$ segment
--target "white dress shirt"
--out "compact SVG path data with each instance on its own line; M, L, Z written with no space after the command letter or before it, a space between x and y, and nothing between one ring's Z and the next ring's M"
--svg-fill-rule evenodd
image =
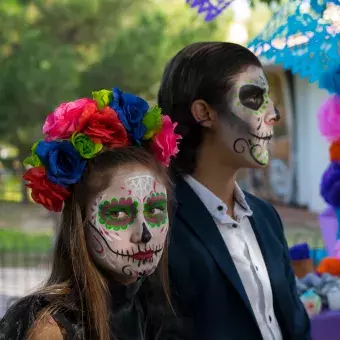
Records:
M212 216L230 253L247 295L253 310L255 317L264 340L282 340L282 335L273 307L273 298L271 285L267 270L262 254L252 227L248 217L252 215L252 211L246 201L244 194L235 182L234 200L235 198L234 214L236 221L227 214L228 206L209 190L191 176L185 176L185 180L195 192Z

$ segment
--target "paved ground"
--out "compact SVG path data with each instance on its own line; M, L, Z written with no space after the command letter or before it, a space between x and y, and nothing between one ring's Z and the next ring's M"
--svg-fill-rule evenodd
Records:
M317 214L311 212L305 209L301 209L289 207L281 206L275 206L280 215L283 221L286 228L293 228L314 229L314 230L319 228L319 223Z

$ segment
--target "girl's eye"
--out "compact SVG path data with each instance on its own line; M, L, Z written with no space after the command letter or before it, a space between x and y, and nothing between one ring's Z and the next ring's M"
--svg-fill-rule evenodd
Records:
M162 206L161 205L157 206L151 206L146 209L147 214L150 215L156 216L157 215L164 214L165 209L166 211L166 206Z
M114 211L110 213L110 216L117 220L121 220L125 219L129 216L126 212L122 211Z
M149 210L149 214L153 215L157 215L163 213L164 210L163 210L159 208L152 208Z

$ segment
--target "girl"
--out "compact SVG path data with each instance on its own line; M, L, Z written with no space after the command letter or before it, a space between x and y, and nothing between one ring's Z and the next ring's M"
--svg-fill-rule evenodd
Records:
M8 340L31 339L97 339L101 340L118 339L178 339L177 330L183 334L180 324L164 306L163 300L169 300L169 288L167 274L167 235L169 227L168 207L171 200L171 189L165 166L178 151L177 146L178 135L174 134L174 126L168 116L162 116L158 106L150 108L144 100L131 94L124 93L116 88L112 91L104 90L93 93L93 99L82 99L62 104L47 118L43 128L45 139L34 144L31 156L25 160L25 164L33 166L23 176L32 192L32 199L52 211L62 211L62 221L56 244L51 275L44 287L24 298L11 307L0 323L0 338ZM157 269L160 280L148 278ZM163 292L157 288L159 280L163 287Z

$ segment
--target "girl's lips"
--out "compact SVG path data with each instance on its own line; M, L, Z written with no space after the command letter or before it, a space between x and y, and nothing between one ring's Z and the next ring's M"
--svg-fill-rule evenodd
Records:
M150 260L153 256L154 252L150 250L143 252L141 251L131 256L134 259L139 261L144 260Z

